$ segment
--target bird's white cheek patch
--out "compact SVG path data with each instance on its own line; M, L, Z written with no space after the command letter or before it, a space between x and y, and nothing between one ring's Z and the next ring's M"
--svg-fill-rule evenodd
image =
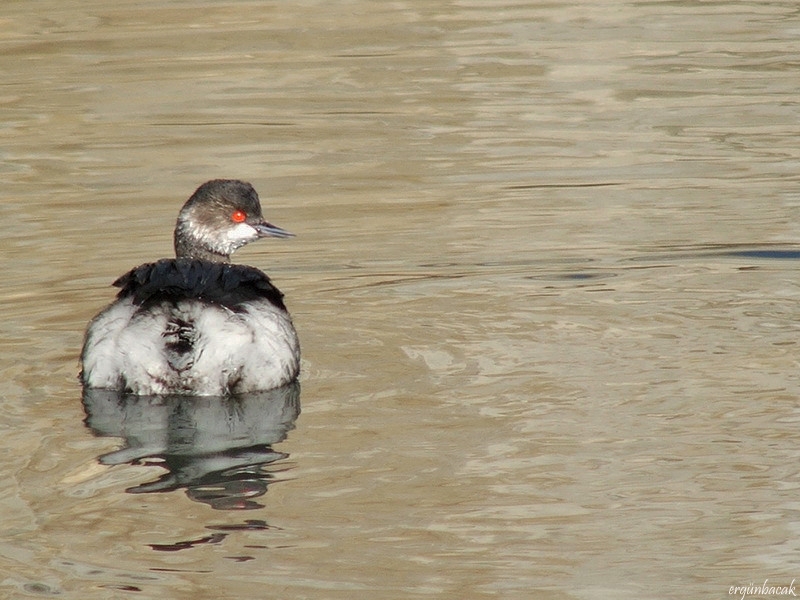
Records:
M234 244L242 244L254 240L258 237L258 233L255 228L246 223L238 224L232 229L227 232L227 236L228 241Z

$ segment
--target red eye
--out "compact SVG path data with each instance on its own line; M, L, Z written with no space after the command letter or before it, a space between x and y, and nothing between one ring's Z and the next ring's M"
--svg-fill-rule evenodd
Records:
M231 220L236 223L241 223L245 221L247 217L246 213L240 210L237 210L233 212L231 216Z

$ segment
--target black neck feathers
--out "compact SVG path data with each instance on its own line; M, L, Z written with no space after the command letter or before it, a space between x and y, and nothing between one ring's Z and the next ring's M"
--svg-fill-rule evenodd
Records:
M183 299L197 299L229 308L236 311L245 303L265 299L282 310L286 310L283 300L283 295L271 282L267 275L253 267L186 258L160 260L139 266L117 279L113 285L121 288L117 298L132 297L135 304L147 305L164 300L177 301Z

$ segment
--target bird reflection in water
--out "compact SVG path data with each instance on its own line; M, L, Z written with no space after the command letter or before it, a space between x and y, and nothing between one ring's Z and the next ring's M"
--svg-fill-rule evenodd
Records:
M263 508L255 499L266 493L269 484L275 481L275 473L285 469L264 470L267 465L286 458L287 454L273 450L272 445L284 440L300 413L300 384L295 383L271 391L228 397L190 396L137 396L110 390L84 389L83 402L87 417L84 423L97 435L124 438L124 446L119 450L100 456L100 463L107 465L131 464L160 466L168 471L156 480L127 489L129 493L165 492L185 488L188 498L221 510L242 510Z

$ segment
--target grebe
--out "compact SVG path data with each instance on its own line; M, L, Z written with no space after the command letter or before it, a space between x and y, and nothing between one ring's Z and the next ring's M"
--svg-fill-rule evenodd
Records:
M163 259L137 267L117 279L113 285L121 288L116 300L89 322L81 356L81 380L85 387L117 390L138 395L192 394L221 396L269 390L295 381L299 373L300 351L298 338L281 293L263 272L251 266L229 264L233 251L261 237L291 237L291 233L264 221L258 195L251 184L237 180L212 180L201 185L180 210L174 233L175 259Z

